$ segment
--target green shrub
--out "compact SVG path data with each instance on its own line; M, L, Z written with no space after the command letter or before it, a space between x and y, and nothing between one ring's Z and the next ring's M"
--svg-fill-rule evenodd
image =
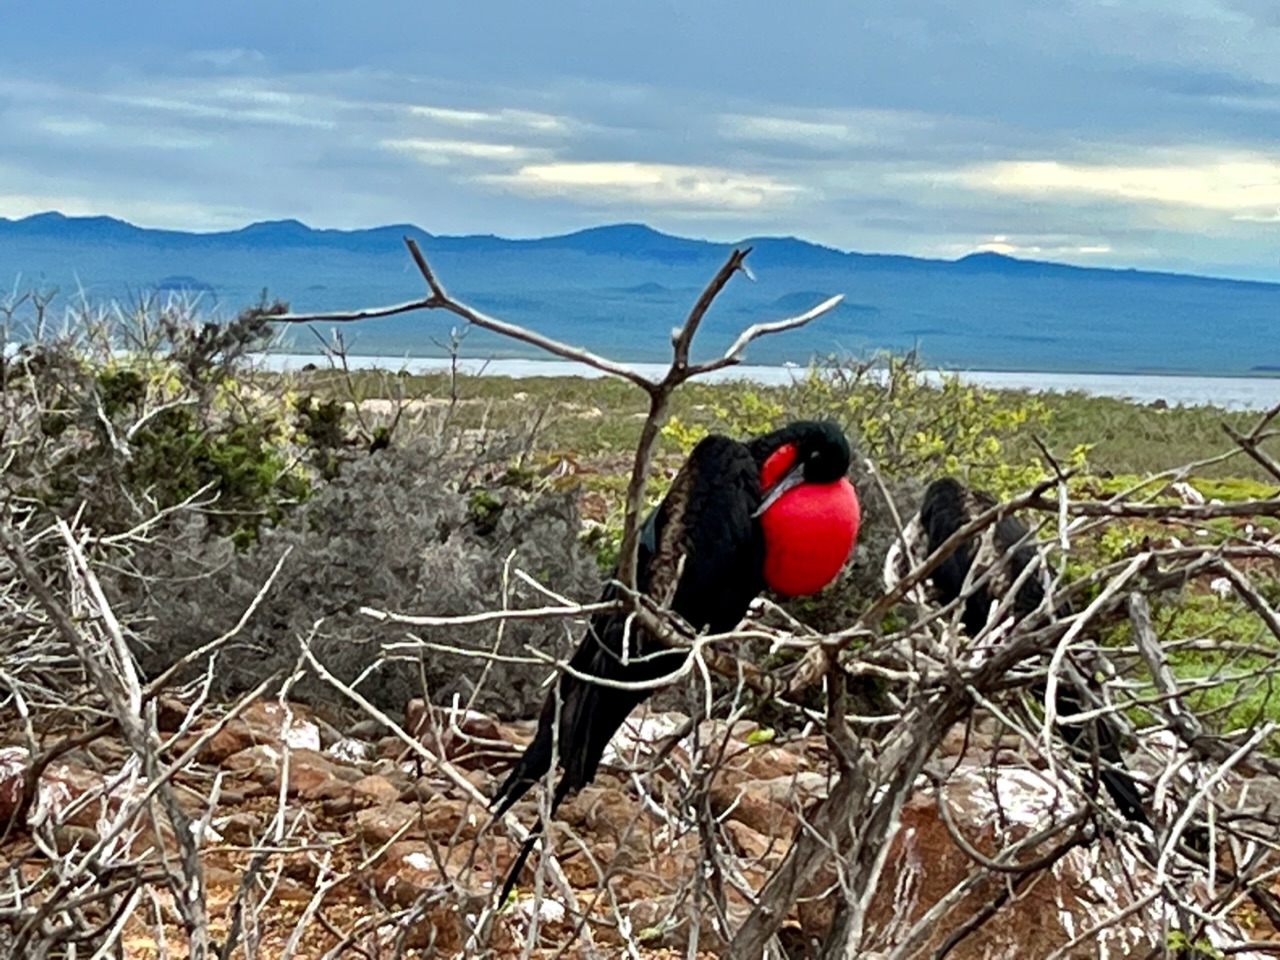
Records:
M162 306L148 302L130 313L73 312L68 334L20 342L7 366L4 396L10 435L23 437L5 472L4 484L27 508L63 516L77 514L95 531L109 535L132 528L191 500L203 505L211 535L228 535L241 547L255 538L264 522L278 523L286 511L308 496L315 481L335 476L344 412L341 405L317 405L293 399L287 380L258 381L248 360L271 341L270 318L286 309L284 304L262 302L225 323L206 322L180 300Z
M1037 454L1010 458L1011 439L1026 439L1048 423L1048 408L1036 396L1001 393L964 383L957 374L926 372L916 352L877 355L867 361L834 356L813 365L793 387L776 390L743 386L711 404L712 419L707 424L689 424L674 416L664 427L664 436L686 451L710 429L736 436L760 435L792 419L833 419L845 429L860 456L870 459L885 479L924 479L950 473L1002 497L1020 491L1042 479L1049 471ZM1090 447L1080 443L1060 456L1067 466L1083 466Z
M1197 639L1210 641L1214 649L1177 649L1170 652L1170 662L1179 678L1185 681L1212 681L1187 695L1187 705L1221 732L1232 733L1257 727L1266 720L1280 721L1280 690L1274 690L1271 667L1275 656L1263 651L1276 649L1276 641L1244 603L1233 596L1224 599L1211 594L1197 592L1168 596L1153 607L1153 618L1163 640ZM1264 592L1275 592L1275 581L1264 581ZM1273 750L1280 745L1280 737L1274 737L1268 747Z

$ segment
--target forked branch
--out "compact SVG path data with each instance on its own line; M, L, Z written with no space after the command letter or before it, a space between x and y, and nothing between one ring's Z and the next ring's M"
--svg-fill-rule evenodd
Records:
M746 347L759 337L800 327L836 307L844 297L836 294L802 314L775 321L754 324L742 332L719 358L691 365L689 358L692 341L709 308L736 272L740 271L751 248L734 249L694 303L683 325L672 332L673 356L667 372L659 379L650 379L622 363L488 315L450 296L412 237L403 239L430 292L425 298L386 307L334 313L285 314L272 318L276 323L351 322L419 310L443 309L483 329L529 344L558 356L628 380L645 391L649 398L649 409L641 432L627 489L624 529L616 578L631 591L635 588L639 521L644 508L644 491L660 430L668 412L670 398L675 389L692 377L738 364Z

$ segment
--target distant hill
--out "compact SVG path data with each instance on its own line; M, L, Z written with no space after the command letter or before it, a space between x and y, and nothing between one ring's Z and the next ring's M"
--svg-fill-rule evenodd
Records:
M198 233L140 228L109 217L68 217L52 212L0 223L0 282L6 289L56 286L69 294L83 289L91 298L131 300L157 291L197 295L208 309L227 313L256 300L264 289L302 311L338 310L396 302L420 295L423 283L401 243L405 234L416 238L450 292L487 311L625 360L659 360L667 356L669 329L680 320L733 245L672 236L639 224L611 224L554 237L514 240L490 236L440 237L408 224L357 230L315 230L295 220L260 222L230 232ZM956 368L1091 372L1258 373L1280 369L1280 285L1155 272L1085 268L978 252L953 261L841 251L794 238L745 238L754 282L736 277L709 313L695 351L702 357L726 346L745 323L799 312L832 293L845 293L846 303L808 327L754 343L747 356L754 363L806 362L813 354L920 346L928 363ZM345 329L357 353L432 355L457 318L406 313ZM464 343L473 355L534 356L532 349L476 331ZM314 338L298 330L297 350L313 351Z

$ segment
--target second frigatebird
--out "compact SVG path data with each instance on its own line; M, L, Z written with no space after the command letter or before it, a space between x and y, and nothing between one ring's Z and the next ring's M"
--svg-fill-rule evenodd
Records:
M729 632L741 621L751 601L767 588L791 597L816 592L834 579L854 548L861 517L857 496L847 477L851 451L842 430L830 421L798 421L745 443L718 435L707 436L694 447L664 498L643 523L638 551L637 588L666 605L697 631ZM629 715L653 690L608 687L580 677L597 677L612 681L649 682L671 674L682 666L688 651L668 648L639 627L628 628L626 612L595 614L580 644L545 701L534 739L496 792L492 802L495 818L503 815L550 769L554 758L562 772L550 802L551 815L568 795L593 780L607 743ZM538 823L513 866L497 902L504 902L541 830ZM618 596L613 579L602 593L606 601ZM624 659L624 632L631 631Z
M926 490L919 511L906 526L907 554L917 561L930 555L963 526L998 503L988 492L972 489L951 476L933 481ZM1151 826L1136 784L1124 768L1119 732L1109 717L1099 715L1085 724L1059 723L1058 730L1077 758L1088 762L1097 751L1102 784L1126 820ZM975 637L988 622L993 604L1006 594L1037 555L1037 546L1030 540L1028 527L1012 515L1003 517L989 530L993 559L1003 556L1006 560L990 572L989 579L966 596L961 621L967 634ZM935 600L944 606L960 598L979 552L978 538L962 543L929 577ZM1047 573L1043 566L1024 577L1012 599L1012 616L1016 621L1030 616L1040 608L1046 596ZM1055 707L1059 717L1085 712L1088 692L1066 675L1057 688ZM886 582L906 574L909 564L895 546L886 563ZM1036 685L1035 693L1043 700L1045 684ZM1055 611L1059 617L1070 613L1065 607Z

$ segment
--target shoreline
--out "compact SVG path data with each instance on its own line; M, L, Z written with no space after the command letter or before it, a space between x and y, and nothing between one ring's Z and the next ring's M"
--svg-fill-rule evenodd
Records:
M1164 402L1171 405L1210 405L1229 410L1266 410L1280 402L1280 376L1216 376L1159 374L1081 373L956 370L952 372L968 383L993 389L1059 393L1079 391L1092 396L1111 397L1141 403ZM579 377L593 379L609 375L572 361L510 358L492 359L458 358L458 370L468 375L508 376L517 379L536 377ZM697 378L705 382L746 381L773 386L786 385L805 375L808 368L800 365L776 366L741 364ZM365 356L348 355L347 362L352 369L380 369L418 373L448 372L449 357ZM257 355L264 368L278 372L297 371L310 363L320 368L328 362L323 355L269 353ZM638 362L625 364L638 373L659 376L667 370L667 363ZM926 377L937 379L937 372L926 372Z

